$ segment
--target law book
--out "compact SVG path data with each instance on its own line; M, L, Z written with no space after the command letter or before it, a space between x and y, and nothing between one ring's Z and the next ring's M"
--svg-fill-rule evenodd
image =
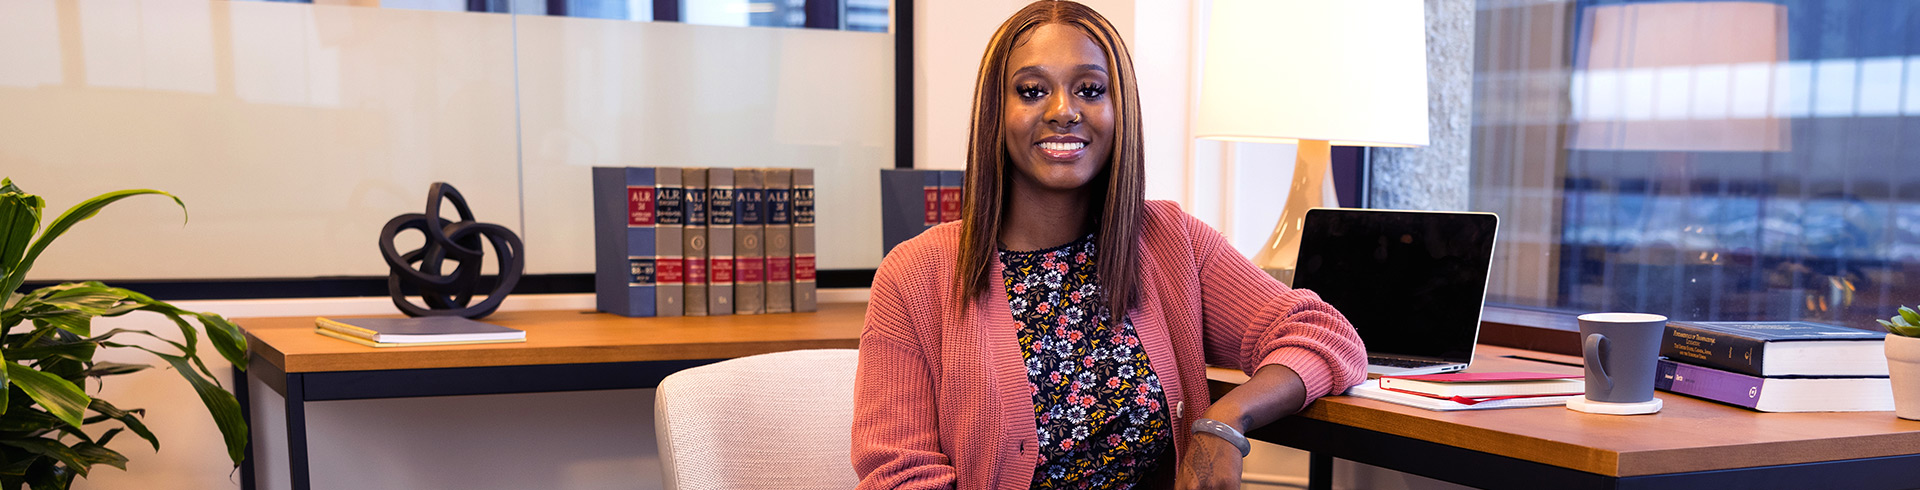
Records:
M595 294L596 310L631 317L655 317L657 310L656 260L656 218L655 173L654 169L597 167L592 171L595 220Z
M708 264L707 269L708 285L707 310L710 315L732 315L734 310L734 272L735 217L734 170L729 168L713 168L707 170L708 190Z
M1454 373L1400 376L1381 376L1379 384L1382 389L1407 392L1445 398L1459 397L1477 398L1512 396L1565 395L1584 394L1584 376L1528 372L1491 372L1487 373Z
M961 219L962 188L964 180L964 170L940 170L939 174L940 216L939 222L957 221Z
M683 304L684 314L688 316L709 316L708 302L709 281L707 262L709 253L708 232L708 173L706 168L685 168L683 174L685 224L683 231Z
M765 253L766 261L765 305L767 313L789 313L793 311L792 258L792 204L791 200L792 170L785 168L763 169L763 183L766 195Z
M735 169L735 251L734 286L735 314L745 315L765 313L765 280L764 231L765 219L763 175L759 169Z
M682 183L683 171L677 168L655 168L656 176L656 248L657 252L656 273L657 292L656 297L656 317L680 316L684 315L684 233L685 217L684 188Z
M796 168L793 172L793 312L813 312L818 310L817 289L814 183L814 169Z
M1366 381L1349 389L1346 395L1404 405L1430 410L1441 411L1475 410L1551 406L1564 406L1567 401L1577 395L1553 396L1530 396L1511 398L1490 399L1465 403L1451 399L1387 390L1380 387L1379 379Z
M1730 404L1764 412L1894 411L1892 384L1887 376L1869 377L1762 377L1663 359L1659 361L1655 387L1660 390Z
M339 318L315 317L315 323L317 331L351 337L373 343L404 344L463 342L504 342L525 341L525 331L476 321L458 316L430 316L409 318Z
M1670 322L1665 329L1660 355L1680 362L1705 366L1756 376L1884 376L1889 373L1884 353L1884 333L1802 321L1776 321L1772 322Z
M940 223L940 213L939 170L883 169L881 173L881 197L883 256L897 245L918 235L931 227Z

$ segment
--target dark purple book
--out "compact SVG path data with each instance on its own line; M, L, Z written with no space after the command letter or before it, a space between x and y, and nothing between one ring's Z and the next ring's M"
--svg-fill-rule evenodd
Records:
M1660 390L1726 403L1765 412L1893 411L1892 387L1888 377L1760 377L1661 359L1654 386Z

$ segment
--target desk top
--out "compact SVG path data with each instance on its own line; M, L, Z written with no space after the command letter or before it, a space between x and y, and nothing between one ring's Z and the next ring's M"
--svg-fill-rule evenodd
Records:
M1901 455L1920 451L1920 421L1899 420L1892 412L1805 413L1762 413L1658 390L1665 408L1653 415L1619 416L1586 414L1557 406L1549 407L1442 412L1347 396L1325 397L1309 406L1298 416L1603 475L1623 477ZM1579 374L1582 368L1512 358L1519 356L1578 364L1581 358L1482 345L1469 372L1527 371ZM1210 369L1217 393L1247 379L1239 371Z
M527 342L517 343L373 348L315 334L313 316L236 319L255 354L289 373L648 361L733 358L787 350L829 348L857 348L867 303L821 303L819 312L699 317L633 318L590 311L526 311L494 313L481 321L527 331Z

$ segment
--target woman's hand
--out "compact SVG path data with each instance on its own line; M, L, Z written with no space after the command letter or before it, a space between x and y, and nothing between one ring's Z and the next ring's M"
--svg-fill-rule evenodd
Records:
M1226 440L1210 434L1196 433L1191 436L1189 452L1178 470L1175 489L1180 490L1234 490L1240 488L1243 460L1238 449Z

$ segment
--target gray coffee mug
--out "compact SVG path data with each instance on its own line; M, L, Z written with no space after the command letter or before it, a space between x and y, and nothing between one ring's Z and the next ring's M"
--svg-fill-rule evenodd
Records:
M1637 313L1590 313L1578 317L1582 339L1585 370L1586 400L1613 403L1632 403L1645 402L1653 399L1659 344L1667 318L1660 315Z

